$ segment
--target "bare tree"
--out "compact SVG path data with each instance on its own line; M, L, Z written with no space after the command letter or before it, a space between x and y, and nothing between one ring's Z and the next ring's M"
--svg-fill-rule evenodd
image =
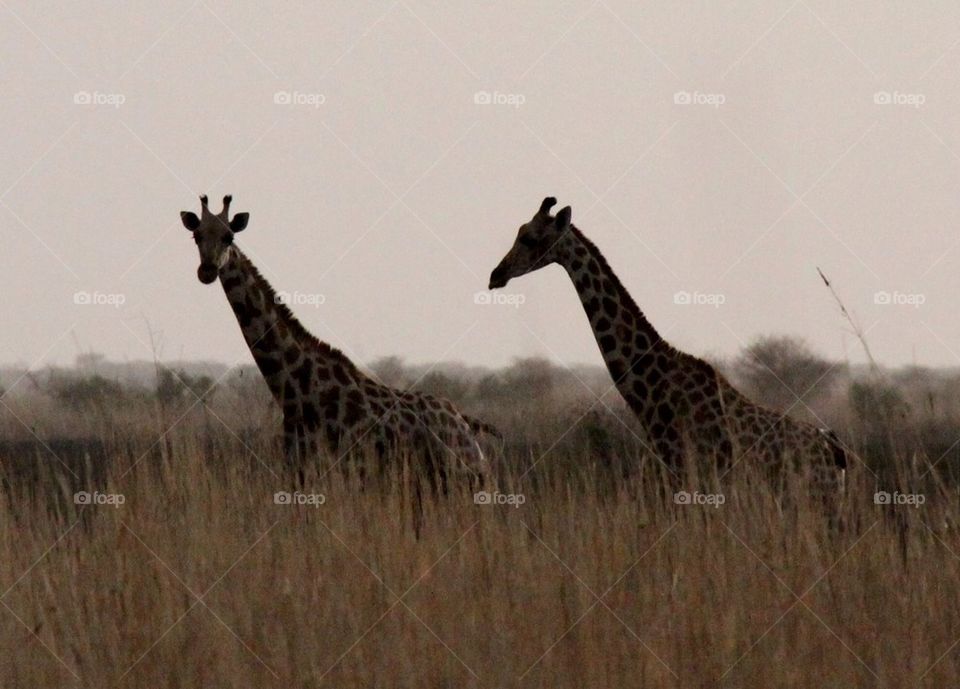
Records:
M840 370L838 366L814 354L803 340L788 336L769 336L760 338L747 347L734 363L734 374L758 401L775 409L785 410L798 403L798 398L805 403L828 391Z

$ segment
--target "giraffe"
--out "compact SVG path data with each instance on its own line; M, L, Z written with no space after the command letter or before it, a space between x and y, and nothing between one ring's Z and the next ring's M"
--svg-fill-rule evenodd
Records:
M846 467L846 452L835 433L785 416L752 402L735 388L711 364L675 348L664 341L633 300L597 247L571 222L572 212L568 205L553 216L550 211L557 199L548 196L530 221L521 226L513 246L490 275L489 289L501 288L514 278L556 263L564 268L575 286L607 368L617 388L642 425L657 455L670 468L678 467L687 456L715 458L720 467L730 466L745 457L754 457L765 467L782 474L790 462L810 461L816 477L832 486L842 483Z
M208 198L202 195L200 217L189 211L180 212L183 225L191 232L201 257L197 275L202 284L210 284L219 279L254 359L283 415L284 454L289 465L296 470L302 484L305 460L326 450L339 457L371 449L382 459L407 451L423 459L432 488L445 487L448 468L482 481L489 464L479 442L482 433L500 437L495 427L461 413L451 402L424 393L394 389L381 384L362 372L344 353L317 339L305 328L234 241L235 235L247 228L249 213L237 213L229 218L232 196L224 196L222 212L215 214L208 207Z

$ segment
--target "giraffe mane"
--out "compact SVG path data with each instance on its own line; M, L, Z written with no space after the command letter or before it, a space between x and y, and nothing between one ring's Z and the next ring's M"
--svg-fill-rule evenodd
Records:
M359 372L355 364L340 350L319 339L306 328L298 319L288 305L276 299L276 292L270 283L262 274L257 267L238 247L234 246L246 269L252 276L256 286L264 292L272 302L278 313L278 317L289 329L293 336L304 349L317 349L323 356L339 360L351 372L355 373Z
M631 312L638 321L646 325L650 330L656 334L667 355L684 364L702 367L706 373L729 385L724 376L710 363L700 358L678 349L662 338L643 313L595 243L585 236L575 225L571 224L570 230L588 249L591 254L597 261L603 273L611 282L619 297L622 306Z
M570 231L587 247L591 254L597 261L604 275L610 280L620 299L622 305L643 323L659 335L655 328L649 322L630 294L595 243L585 236L575 225L571 224ZM670 345L660 337L661 342L669 347Z

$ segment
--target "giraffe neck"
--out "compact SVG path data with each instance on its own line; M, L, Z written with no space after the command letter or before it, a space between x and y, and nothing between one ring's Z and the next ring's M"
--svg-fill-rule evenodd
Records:
M314 372L323 369L339 373L354 370L352 363L341 353L315 338L296 318L285 304L278 302L276 291L236 245L230 247L227 261L220 271L220 281L239 324L245 340L272 394L285 410L293 399L307 394Z
M663 340L630 296L597 247L572 225L557 247L557 261L566 270L576 289L608 369L621 394L635 411L648 405L648 398L641 399L636 393L632 382L659 359L673 351Z

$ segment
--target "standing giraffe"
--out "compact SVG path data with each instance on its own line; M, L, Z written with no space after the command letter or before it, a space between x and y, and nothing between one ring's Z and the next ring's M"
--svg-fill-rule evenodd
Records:
M577 291L614 384L642 424L656 453L670 467L679 466L688 452L698 457L715 457L721 467L746 456L758 458L763 465L778 469L803 460L813 461L813 467L829 484L843 479L847 456L834 432L795 420L755 404L738 391L711 364L667 345L643 314L596 246L571 223L571 207L565 207L553 217L549 212L557 200L548 196L530 221L520 227L515 244L491 274L489 289L503 288L511 279L555 263L565 268Z
M212 284L218 277L257 365L282 412L285 456L303 481L303 462L324 448L338 455L371 448L381 457L407 450L424 459L430 484L436 489L436 477L444 484L449 464L483 478L488 464L477 438L483 432L499 436L495 428L460 413L450 402L425 394L388 388L365 375L343 353L314 337L299 321L243 252L234 243L234 235L247 227L249 213L238 213L229 219L230 196L225 196L220 214L210 212L206 195L201 196L202 215L181 211L182 224L191 232L201 254L197 276L203 284Z

